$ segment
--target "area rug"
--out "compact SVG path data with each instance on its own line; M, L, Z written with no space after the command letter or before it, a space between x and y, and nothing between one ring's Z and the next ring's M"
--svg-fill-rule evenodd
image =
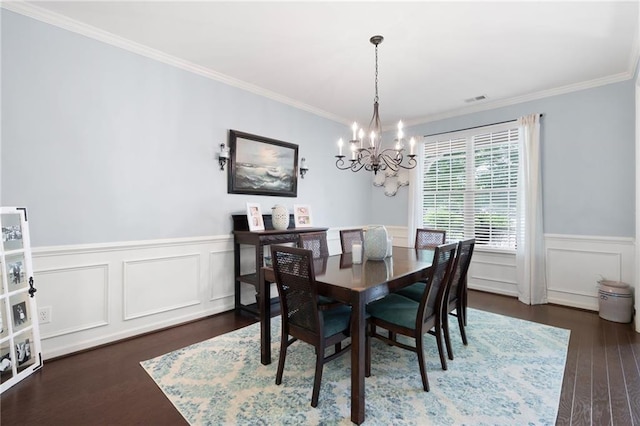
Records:
M451 325L454 360L448 362L448 371L443 371L440 366L435 339L427 335L425 347L431 392L423 392L415 353L383 344L375 338L372 343L372 376L366 379L366 425L555 425L570 331L472 309L468 313L468 346L462 345L455 319ZM350 425L350 358L349 353L325 365L318 407L313 409L310 404L313 382L315 355L312 346L298 342L289 347L282 384L278 387L275 382L279 346L280 318L274 318L272 322L273 362L267 366L260 364L259 329L257 324L142 362L142 366L188 422L193 425Z

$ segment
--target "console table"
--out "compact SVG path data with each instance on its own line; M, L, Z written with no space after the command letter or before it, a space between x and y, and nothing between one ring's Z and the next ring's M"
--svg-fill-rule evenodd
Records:
M272 244L297 243L299 234L303 233L327 231L328 228L295 228L294 221L294 215L290 214L289 228L285 230L274 230L272 224L271 215L263 215L263 220L265 227L265 231L249 231L248 223L246 214L232 215L233 223L234 245L234 275L235 309L239 312L245 311L258 316L264 303L277 303L277 298L272 301L268 293L264 299L259 291L260 283L264 283L264 274L262 270L264 254L264 247ZM242 244L254 246L255 262L256 268L254 272L247 274L241 274L241 248ZM242 283L253 285L256 291L256 303L245 305L241 303L241 291Z

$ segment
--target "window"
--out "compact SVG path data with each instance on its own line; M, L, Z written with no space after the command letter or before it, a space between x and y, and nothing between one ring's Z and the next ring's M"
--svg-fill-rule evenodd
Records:
M495 248L516 249L517 199L519 153L518 137L519 133L517 122L512 122L505 124L477 128L470 130L427 137L424 143L424 168L422 201L423 227L447 230L447 239L454 240L476 237L476 245Z

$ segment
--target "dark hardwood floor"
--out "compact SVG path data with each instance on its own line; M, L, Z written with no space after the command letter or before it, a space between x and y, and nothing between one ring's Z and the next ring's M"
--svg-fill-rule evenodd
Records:
M4 393L0 400L0 422L4 425L176 425L187 424L140 366L139 362L253 323L254 319L228 312L191 323L47 362L41 370ZM640 334L634 332L631 324L619 324L600 319L596 313L552 305L526 306L512 298L474 291L469 292L469 307L569 329L571 336L557 421L558 425L640 425Z

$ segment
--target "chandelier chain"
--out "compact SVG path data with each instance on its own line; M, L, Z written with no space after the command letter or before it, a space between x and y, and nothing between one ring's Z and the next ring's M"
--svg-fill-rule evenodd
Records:
M377 103L379 99L378 94L378 44L376 44L375 47L375 93L374 102Z

